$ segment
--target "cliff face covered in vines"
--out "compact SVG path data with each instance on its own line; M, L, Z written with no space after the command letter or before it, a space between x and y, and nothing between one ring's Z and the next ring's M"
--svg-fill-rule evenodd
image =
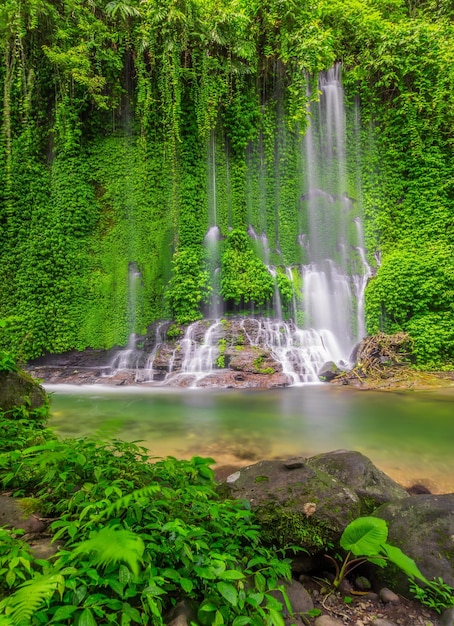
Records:
M2 119L0 178L0 318L8 318L13 352L25 359L45 353L126 345L130 331L142 333L150 322L164 318L187 322L211 312L214 279L227 310L271 311L276 287L284 308L302 292L297 278L284 269L306 262L297 236L304 227L301 143L307 128L307 110L318 98L317 75L340 62L347 107L347 137L356 147L346 165L347 197L361 205L369 260L375 271L365 294L368 332L405 330L412 336L419 365L437 367L454 363L454 155L454 13L448 0L409 2L401 0L315 0L305 3L288 0L111 0L5 0L0 8L0 71ZM205 236L215 224L221 275L215 274ZM267 270L263 255L277 269L273 278ZM266 233L267 254L260 247L260 233Z

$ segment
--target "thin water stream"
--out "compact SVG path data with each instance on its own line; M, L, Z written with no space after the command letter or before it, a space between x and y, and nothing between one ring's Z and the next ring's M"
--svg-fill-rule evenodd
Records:
M341 448L358 450L370 458L380 468L405 486L421 482L435 493L454 492L454 422L452 417L454 402L454 389L395 393L366 392L324 385L313 385L268 391L239 391L175 390L93 386L48 385L47 390L53 393L51 425L59 435L72 437L97 433L130 441L141 441L155 457L171 455L180 458L189 458L193 455L212 456L219 465L243 466L265 458L284 458L296 455L311 455Z

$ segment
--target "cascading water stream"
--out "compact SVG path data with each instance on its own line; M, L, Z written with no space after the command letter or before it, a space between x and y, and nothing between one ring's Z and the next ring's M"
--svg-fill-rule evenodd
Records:
M330 338L330 361L347 361L355 344L364 334L364 310L363 303L364 291L370 272L365 257L360 218L356 213L355 201L348 194L349 181L347 175L346 116L339 63L333 68L319 76L320 99L317 105L312 104L309 109L310 121L303 143L303 157L306 176L306 188L300 200L307 212L309 228L308 237L300 237L308 262L302 266L303 288L303 310L305 329L311 329L323 336L328 334ZM352 241L351 224L356 224L356 231Z
M208 308L208 318L215 319L221 316L223 310L222 301L219 294L220 246L221 236L221 232L217 224L217 190L216 157L216 136L214 128L211 132L207 150L207 180L208 202L208 219L209 227L204 239L204 247L206 251L211 289L212 289Z
M364 293L371 271L366 259L361 221L360 178L353 164L347 148L347 120L339 64L330 70L320 74L318 85L319 100L308 106L308 127L300 142L293 145L299 180L295 201L299 210L291 226L286 213L280 214L280 198L284 196L285 167L283 157L285 149L285 120L278 116L275 142L270 162L270 150L265 151L265 138L261 135L255 150L251 148L247 154L249 195L246 203L249 222L247 231L256 253L273 277L274 293L268 308L269 318L247 318L241 329L247 339L246 346L266 351L278 363L292 385L319 382L318 374L326 363L332 361L341 366L347 366L354 345L365 335L364 312ZM207 228L204 244L212 292L206 311L207 319L190 324L179 341L168 344L158 328L152 351L140 361L134 336L136 291L140 277L134 263L129 268L129 324L131 332L127 348L118 354L112 364L112 370L145 367L134 375L137 382L156 382L155 364L162 347L167 356L164 385L183 379L185 385L197 386L201 379L223 366L224 359L219 360L221 340L225 342L225 325L221 320L224 311L219 282L222 240L225 235L225 212L232 225L230 201L225 201L231 191L228 151L218 150L216 133L213 129L207 143ZM295 249L290 255L288 243L281 249L279 238L291 231ZM280 284L285 278L293 295L281 299ZM218 218L218 201L224 208L224 218ZM164 361L160 358L158 371L162 379ZM360 159L359 149L355 147L354 164ZM354 111L357 128L359 112ZM230 350L235 349L230 335ZM267 176L276 178L271 185Z
M126 348L118 351L114 356L109 366L111 375L115 375L118 370L137 369L143 357L143 353L137 349L136 345L137 341L137 337L134 331L136 321L137 301L137 294L141 278L141 274L136 263L132 262L128 268L128 323L129 333L128 342Z

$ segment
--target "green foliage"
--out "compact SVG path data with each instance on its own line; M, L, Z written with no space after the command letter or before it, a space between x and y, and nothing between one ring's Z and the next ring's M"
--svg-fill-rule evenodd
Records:
M205 266L202 251L194 247L188 247L177 251L172 260L173 275L166 294L168 298L172 312L177 323L182 324L193 322L202 317L200 309L202 302L206 302L208 298L210 290L208 283L208 278L209 274Z
M426 583L426 579L417 567L414 561L403 553L400 549L387 543L388 529L386 521L373 517L360 517L351 522L344 530L340 539L340 546L348 552L340 568L335 559L326 554L326 557L334 564L336 572L333 587L337 589L347 574L360 565L368 561L383 568L389 560L403 571L411 579L416 578Z
M9 589L32 577L33 573L33 567L34 558L27 543L21 540L22 530L12 530L4 528L0 528L0 597L7 594Z
M290 577L289 561L260 544L260 530L251 511L240 501L222 501L216 493L211 464L215 461L198 457L185 462L170 458L152 462L142 447L117 441L103 443L90 440L49 441L44 444L3 454L0 472L3 483L40 498L42 510L60 518L52 523L53 538L63 544L51 562L34 559L9 531L0 530L3 539L0 555L0 589L4 596L0 601L0 617L13 625L74 622L80 624L110 623L115 624L135 623L161 625L177 599L185 599L195 608L199 624L235 623L276 626L282 624L282 605L268 591L279 588L278 581Z
M209 206L226 241L221 292L229 307L264 306L272 301L270 278L254 254L236 249L227 236L228 230L245 231L249 224L269 238L269 264L297 266L306 261L296 236L307 231L307 219L298 204L304 182L301 135L306 130L308 102L318 99L317 73L341 59L347 102L347 142L356 144L347 164L347 190L366 213L365 229L370 261L380 251L384 260L367 292L367 315L370 332L407 330L414 340L417 364L421 367L453 367L452 296L453 177L452 130L454 126L452 6L446 0L404 3L397 0L315 0L310 3L283 3L277 0L229 1L186 0L61 2L5 0L0 7L0 88L3 125L0 140L0 282L0 317L16 316L9 339L0 338L2 369L12 366L5 352L27 360L47 352L125 345L131 332L141 333L153 321L174 315L177 321L194 321L209 297L205 262L201 254ZM285 275L279 271L276 278L284 306L289 309L294 295ZM133 263L141 275L133 298L127 273ZM360 116L349 105L359 101ZM266 256L257 243L258 258Z
M274 288L274 281L266 267L255 254L246 233L240 230L232 230L229 234L224 245L221 263L221 292L224 300L243 305L250 303L260 306L272 300Z
M367 289L367 307L370 332L375 333L379 328L389 333L401 331L407 331L414 340L413 351L418 364L434 368L454 361L454 312L452 306L454 290L454 270L450 248L446 246L435 245L419 253L410 252L406 249L396 249L385 257L377 275L370 283Z
M444 610L454 606L454 589L443 581L443 580L440 576L432 581L428 581L424 587L419 586L415 581L411 581L410 586L410 590L416 599L424 605L432 609L441 614Z

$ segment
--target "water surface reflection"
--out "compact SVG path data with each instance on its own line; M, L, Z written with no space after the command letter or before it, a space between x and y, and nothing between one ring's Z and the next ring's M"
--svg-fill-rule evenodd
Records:
M47 385L47 389L53 393L51 426L62 436L76 436L100 433L132 441L142 441L154 456L174 455L183 459L195 454L214 457L219 465L241 466L263 458L309 455L341 448L355 449L369 456L381 469L406 486L420 481L436 492L454 491L454 427L453 412L454 390L397 393L367 392L323 385L315 385L267 391L245 391L169 390L134 387L125 388L94 386Z

